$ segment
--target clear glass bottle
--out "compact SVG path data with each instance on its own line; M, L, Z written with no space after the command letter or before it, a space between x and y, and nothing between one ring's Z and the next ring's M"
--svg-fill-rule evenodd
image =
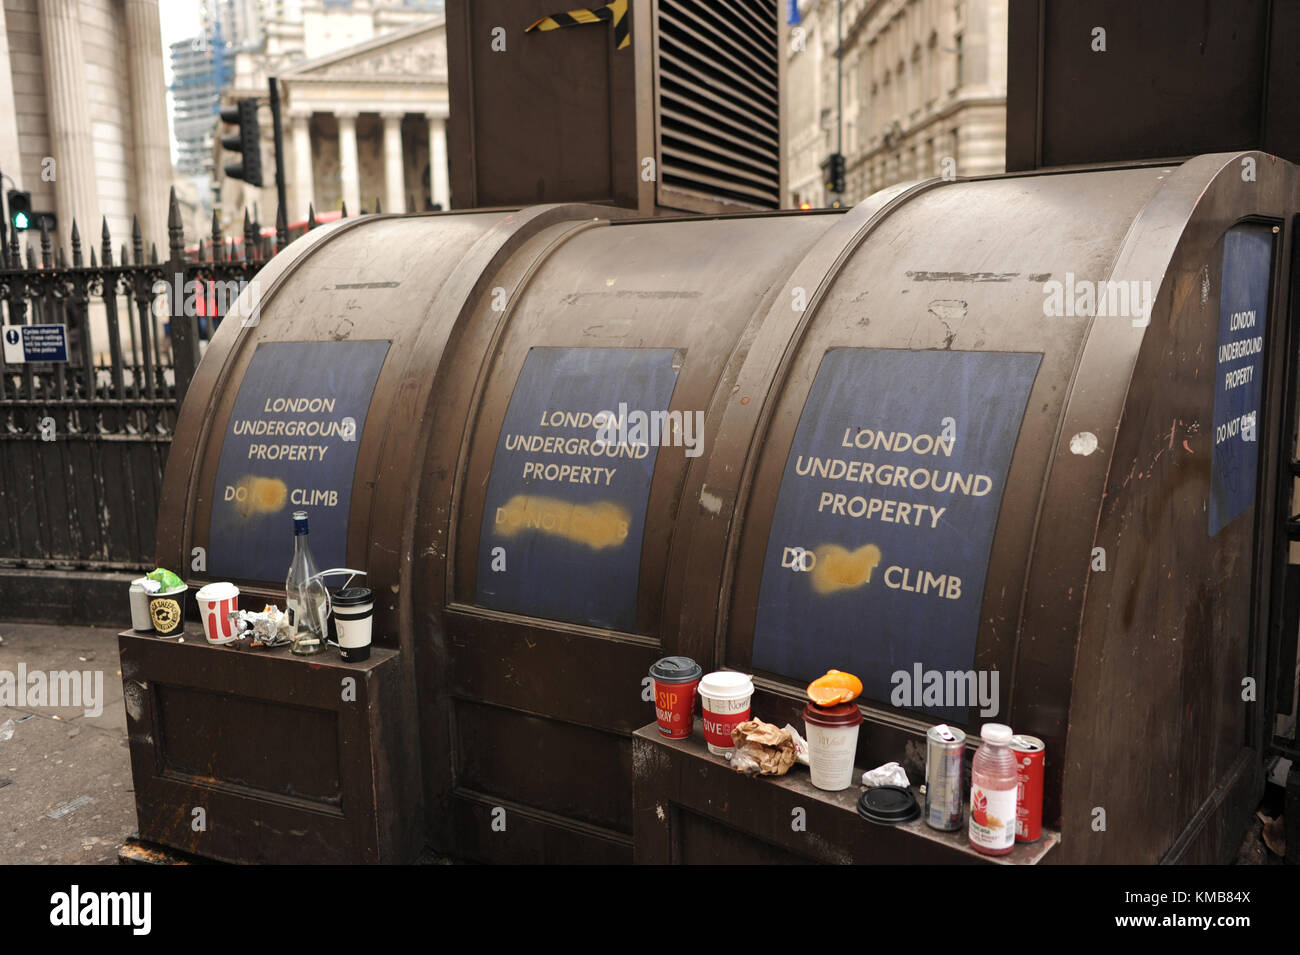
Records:
M294 553L286 580L286 608L290 612L294 630L291 651L299 655L313 655L325 649L326 642L327 609L328 597L323 580L318 576L319 568L312 554L308 541L309 528L307 512L298 511L293 514L295 540Z

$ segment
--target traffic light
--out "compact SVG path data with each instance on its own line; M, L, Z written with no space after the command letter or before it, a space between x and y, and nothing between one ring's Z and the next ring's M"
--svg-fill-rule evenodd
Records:
M845 177L846 169L844 155L837 152L829 155L826 166L827 191L842 195L846 190Z
M225 164L224 170L228 177L242 180L256 187L263 186L260 146L260 131L258 121L258 106L255 98L238 99L236 106L222 109L220 115L223 122L238 125L238 132L222 138L221 143L224 151L240 154L241 160Z
M31 228L33 223L31 195L28 191L10 190L7 195L10 222L15 231L25 231Z

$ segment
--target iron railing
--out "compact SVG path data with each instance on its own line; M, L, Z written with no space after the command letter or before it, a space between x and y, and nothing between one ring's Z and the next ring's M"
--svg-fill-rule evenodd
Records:
M102 226L100 247L86 253L75 221L72 226L70 258L42 228L38 246L22 245L16 232L0 248L0 318L5 326L66 325L67 362L0 365L0 567L112 570L146 569L154 564L155 519L166 458L180 404L206 342L219 325L238 292L290 238L281 215L274 239L260 234L245 212L243 243L223 236L214 212L211 234L190 254L185 248L179 206L173 189L170 201L168 258L161 262L155 245L146 256L138 221L116 255L106 220Z

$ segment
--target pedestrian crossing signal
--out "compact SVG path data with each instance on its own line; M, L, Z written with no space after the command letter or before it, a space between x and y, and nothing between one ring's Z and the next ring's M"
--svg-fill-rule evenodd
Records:
M15 190L10 190L7 195L10 221L15 231L25 231L31 228L32 224L31 192Z

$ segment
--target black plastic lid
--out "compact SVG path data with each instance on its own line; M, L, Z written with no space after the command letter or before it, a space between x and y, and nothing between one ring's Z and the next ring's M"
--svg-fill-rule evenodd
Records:
M659 659L650 669L650 675L656 680L666 683L684 683L699 679L702 675L702 667L691 658L683 656L672 656Z
M372 602L372 592L370 588L362 587L352 587L337 591L333 596L331 602L334 607L346 607L357 606Z
M910 789L894 786L886 786L867 789L860 798L858 804L858 813L867 820L877 824L890 825L908 822L920 816L920 807Z

